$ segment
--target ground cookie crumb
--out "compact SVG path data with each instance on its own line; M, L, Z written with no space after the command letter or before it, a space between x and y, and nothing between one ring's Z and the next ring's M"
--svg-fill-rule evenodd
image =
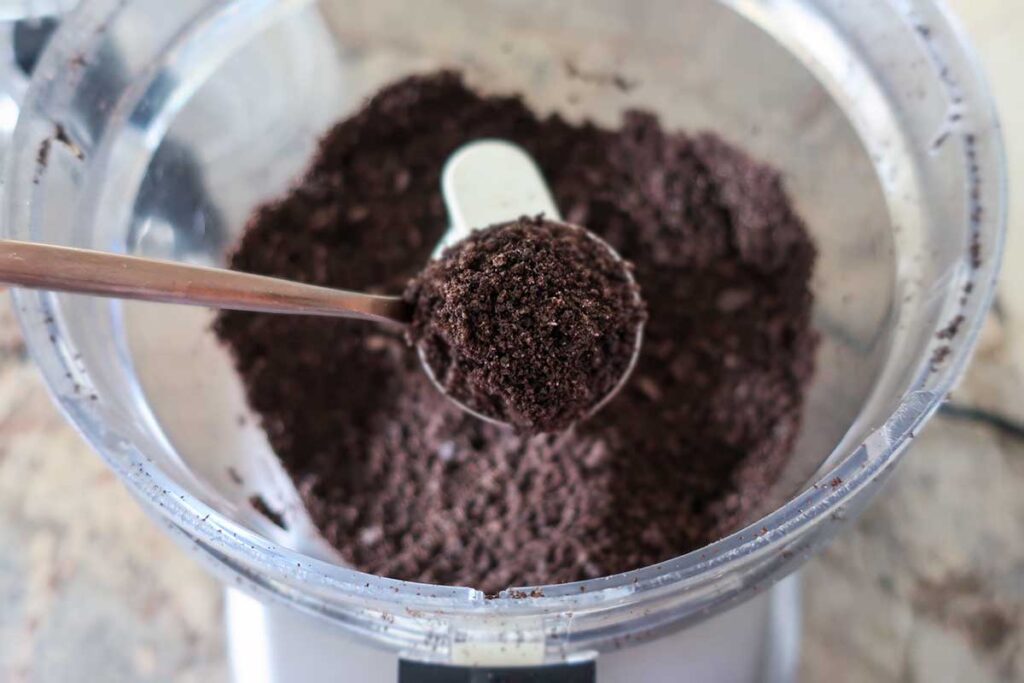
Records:
M255 212L230 262L233 268L329 286L398 294L425 265L448 224L439 188L441 170L450 153L471 140L502 137L524 148L537 162L566 221L589 228L631 262L649 309L641 355L624 389L599 414L564 433L526 437L466 414L433 387L401 332L359 321L223 312L215 329L232 351L252 407L323 535L354 568L414 581L475 586L491 594L509 586L533 586L597 577L665 560L713 541L748 518L785 465L799 429L805 390L811 377L817 337L812 329L810 279L816 252L775 171L713 135L665 131L653 114L631 111L614 130L532 113L518 97L480 96L451 71L407 78L385 88L325 136L308 170L289 194Z

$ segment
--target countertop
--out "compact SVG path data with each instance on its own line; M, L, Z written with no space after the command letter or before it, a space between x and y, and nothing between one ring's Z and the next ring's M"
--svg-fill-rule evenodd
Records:
M804 636L800 674L805 681L1024 681L1024 365L1024 235L1012 231L1024 218L1024 204L1011 206L1011 230L997 306L989 317L975 360L948 407L921 433L888 487L860 520L804 569ZM227 678L219 586L157 528L52 405L40 378L28 359L5 296L0 317L0 681L223 681ZM1024 4L1002 0L955 0L949 3L961 16L988 71L1002 114L1009 154L1012 197L1024 196L1024 84L1019 73L1024 23Z

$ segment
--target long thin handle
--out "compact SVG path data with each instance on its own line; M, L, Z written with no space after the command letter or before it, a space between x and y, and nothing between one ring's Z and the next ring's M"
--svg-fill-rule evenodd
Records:
M131 299L273 313L293 313L407 323L410 313L407 305L400 297L380 296L327 288L247 273L39 243L0 240L0 282L23 287Z

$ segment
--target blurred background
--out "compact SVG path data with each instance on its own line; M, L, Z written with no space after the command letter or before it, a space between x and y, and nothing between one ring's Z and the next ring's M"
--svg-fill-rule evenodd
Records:
M1011 180L1010 230L999 296L988 320L972 366L942 412L920 435L888 488L862 519L802 571L805 591L801 679L808 681L1024 681L1024 495L1024 289L1024 238L1013 230L1024 216L1018 197L1024 181L1024 82L1018 72L1024 64L1024 3L1001 0L948 0L972 38L991 82L1003 118ZM219 585L154 526L115 478L57 412L27 355L5 295L0 302L0 681L226 681L228 677L221 620L222 594Z

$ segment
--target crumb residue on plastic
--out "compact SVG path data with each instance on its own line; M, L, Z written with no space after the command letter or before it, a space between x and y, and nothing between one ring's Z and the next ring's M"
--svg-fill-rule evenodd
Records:
M72 140L68 134L65 128L62 124L58 123L55 126L55 131L53 139L67 147L79 160L84 160L85 156L84 152L79 145Z
M581 68L572 59L566 59L563 63L567 75L571 78L590 85L601 87L612 87L624 93L630 92L640 85L638 80L628 78L620 73L610 72L589 71Z
M942 329L936 334L937 339L951 340L956 336L965 318L962 314L958 314Z
M39 184L43 174L49 165L53 142L57 142L65 146L78 160L84 160L85 156L84 151L70 137L62 124L56 122L53 134L43 139L39 145L36 157L36 169L33 178L33 184Z
M946 344L935 349L930 360L930 368L932 372L936 371L941 364L947 359L951 352L951 348Z
M287 527L282 513L270 507L263 497L257 493L249 497L249 501L253 508L276 526L286 531Z
M44 171L48 165L49 158L52 142L51 138L47 137L40 143L36 158L37 166L35 174L33 178L33 183L38 184Z
M233 467L229 465L226 470L228 476L234 484L239 485L244 485L244 479L237 470Z

